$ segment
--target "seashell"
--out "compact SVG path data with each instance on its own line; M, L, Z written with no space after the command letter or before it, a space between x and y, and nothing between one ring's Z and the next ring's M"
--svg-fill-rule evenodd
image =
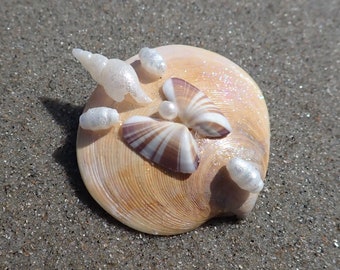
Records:
M229 160L228 164L226 166L232 180L242 189L253 193L257 193L260 192L263 188L264 184L262 180L259 172L251 163L244 160L236 157Z
M175 103L178 109L178 115L185 125L193 129L203 136L212 137L223 137L230 133L231 129L230 125L227 119L209 98L204 93L194 86L182 79L176 78L171 78L166 80L163 86L163 92L168 100Z
M81 115L79 119L79 124L81 128L94 131L107 129L114 125L114 124L119 122L119 115L117 111L117 110L111 108L105 107L96 107L90 109Z
M199 156L199 166L192 174L185 174L168 170L154 164L139 154L125 142L123 128L116 125L104 134L95 132L87 132L81 128L78 129L77 146L77 156L79 168L84 182L90 194L111 215L128 226L145 233L167 235L177 234L192 230L214 217L221 216L234 216L243 217L249 214L254 206L259 194L242 189L231 176L226 166L233 158L239 158L250 163L258 170L260 177L264 180L268 166L270 135L268 111L262 93L256 84L246 72L225 57L203 49L180 45L170 45L156 48L167 64L167 69L162 78L153 80L147 77L137 55L126 61L134 67L139 77L141 86L152 101L145 106L133 106L126 102L115 102L107 96L101 85L97 87L85 106L85 112L90 108L102 106L116 109L123 124L134 116L155 117L164 98L161 87L168 78L175 77L185 80L203 92L229 122L232 129L228 136L213 138L197 135L195 131L191 131L197 144L197 152ZM178 108L178 115L183 118L181 104ZM178 104L178 97L175 102L167 98L171 102ZM167 122L165 119L158 122ZM179 122L185 122L181 118Z
M138 55L140 59L142 67L149 73L155 76L161 77L165 72L166 70L166 64L164 60L160 54L154 49L148 48L149 47L145 47L140 50Z
M192 135L184 125L172 122L164 121L157 121L149 117L141 116L133 116L124 122L122 127L123 137L126 142L142 156L172 171L186 173L192 173L198 168L198 147Z
M140 86L138 76L132 66L121 60L117 59L109 59L102 55L93 53L79 49L73 49L72 53L83 66L91 75L94 80L99 84L103 86L108 96L109 96L114 100L119 102L123 101L126 94L129 93L137 103L148 103L152 100L144 92Z

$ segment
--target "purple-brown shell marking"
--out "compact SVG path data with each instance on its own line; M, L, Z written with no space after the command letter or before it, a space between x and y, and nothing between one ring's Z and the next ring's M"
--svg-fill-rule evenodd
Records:
M231 132L231 128L227 119L212 101L200 90L183 79L175 78L170 78L163 84L163 92L167 100L172 102L178 107L178 115L182 122L189 128L191 128L196 131L201 135L205 137L217 138L225 136Z
M184 173L192 173L197 169L199 161L198 154L198 148L196 142L187 127L182 124L166 121L158 121L149 117L141 116L132 116L123 123L122 128L124 140L138 153L147 159L163 167L172 171Z
M183 123L178 123L167 121L157 121L149 117L139 116L133 116L123 123L123 138L134 150L142 156L151 161L172 171L186 173L192 173L197 169L199 157L197 144L189 129L190 128L198 132L201 136L213 138L220 138L225 136L230 133L231 128L227 120L222 113L210 99L201 91L189 83L181 79L175 78L171 78L166 80L163 86L163 93L168 100L162 102L159 108L159 112L162 117L167 120L173 120L178 116Z

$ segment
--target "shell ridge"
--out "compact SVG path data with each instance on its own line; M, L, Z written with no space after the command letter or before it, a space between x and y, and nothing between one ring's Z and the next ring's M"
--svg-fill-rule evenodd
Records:
M164 83L162 89L163 93L168 101L176 102L175 91L174 92L174 87L173 83L171 79L167 79Z
M230 131L228 130L231 130L230 125L227 120L224 116L218 113L204 113L193 119L195 121L191 123L194 130L198 131L201 135L212 136L214 137L227 135Z
M168 135L171 136L171 143L167 143L165 150L164 150L167 154L162 156L160 162L168 168L171 168L173 171L182 172L181 167L179 162L179 158L181 147L181 139L183 136L185 132L186 127L184 125L176 123L172 123L174 127L172 127L173 129L172 133Z
M178 109L178 115L181 120L188 128L192 128L203 136L214 137L223 137L230 133L231 129L230 125L227 119L214 103L209 98L205 93L185 80L177 78L170 78L163 84L163 93L167 99L175 103Z
M202 107L204 103L207 103L207 100L205 100L206 97L204 93L202 92L197 92L190 100L188 104L185 104L185 103L185 99L186 98L182 97L181 103L184 103L184 104L180 104L182 105L182 109L186 109L188 111L192 111L196 110L201 109L201 105Z
M185 173L194 171L197 167L197 148L196 143L192 135L186 126L182 124L168 121L162 121L162 122L155 120L150 117L138 116L134 116L123 122L123 138L130 146L142 156L151 161L157 164L175 171L179 171Z
M198 161L197 146L196 142L193 137L189 130L186 129L186 131L181 138L181 148L179 152L179 158L180 162L177 164L181 165L180 170L184 170L188 172L192 172L196 170L198 165ZM190 143L186 142L190 141Z
M153 156L153 149L157 149L157 147L160 143L159 139L157 139L157 135L156 135L161 128L161 127L158 128L154 130L150 129L147 130L151 130L150 131L146 133L143 137L141 137L137 140L131 144L132 147L134 143L138 146L138 150L139 150L142 155L146 157L151 159ZM133 147L136 148L137 148L137 147Z
M157 133L162 126L158 126L155 130L155 125L156 121L151 118L147 117L142 117L136 116L138 117L132 117L127 120L123 125L123 137L130 146L138 151L144 149L147 144L147 142L153 134Z
M176 132L175 128L173 128L169 125L168 125L164 127L164 128L152 141L147 144L149 145L150 143L149 150L150 151L154 152L152 159L155 163L159 163L169 142L172 138L172 134Z

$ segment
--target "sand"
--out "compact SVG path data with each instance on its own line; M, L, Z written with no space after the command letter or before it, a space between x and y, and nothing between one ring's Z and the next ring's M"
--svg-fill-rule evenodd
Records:
M95 1L24 1L4 0L0 7L0 74L1 92L0 149L1 211L0 269L336 269L339 264L339 213L336 209L339 203L339 86L340 2L336 0L316 1L301 0L296 1ZM72 48L79 47L115 58L126 59L137 53L142 46L156 47L168 44L186 44L214 51L232 60L246 70L254 79L262 90L268 106L271 124L271 146L270 163L264 189L261 193L254 210L246 220L238 221L222 218L213 220L191 232L171 237L157 237L140 233L126 227L107 214L95 202L86 190L80 177L75 155L75 146L78 117L96 84L71 55Z

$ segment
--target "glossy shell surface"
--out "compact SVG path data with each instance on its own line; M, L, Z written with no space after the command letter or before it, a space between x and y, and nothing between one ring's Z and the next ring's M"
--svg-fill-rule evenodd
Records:
M197 169L199 160L198 155L198 149L197 144L191 133L185 125L168 121L158 121L149 117L141 116L133 116L124 122L122 128L123 138L129 145L133 149L138 153L147 159L167 169L175 172L190 173L194 172Z
M196 131L201 135L205 137L213 137L217 138L226 136L231 130L230 126L227 120L216 105L212 102L209 99L203 92L191 84L182 79L176 78L169 78L164 84L162 88L165 96L168 100L175 103L179 113L179 117L186 126Z
M225 57L203 49L180 45L170 45L156 48L166 62L167 69L162 78L151 78L142 68L137 55L127 60L135 69L143 89L152 100L150 104L143 106L128 98L122 102L116 102L107 96L101 85L96 88L85 107L85 111L90 108L102 106L114 108L118 111L121 121L108 130L95 132L78 128L77 147L77 156L79 168L84 182L91 195L107 212L123 223L137 230L151 234L172 235L192 230L213 217L228 215L246 216L253 208L259 193L251 193L241 189L233 182L225 166L231 158L238 157L251 162L259 171L262 179L265 178L268 162L270 137L268 112L262 92L246 72ZM158 111L160 105L165 99L161 89L164 82L171 77L179 77L191 83L205 93L227 118L233 131L225 137L216 139L197 137L193 131L193 135L197 143L200 162L197 170L191 174L174 173L147 160L130 148L123 140L121 123L135 115L160 117Z

